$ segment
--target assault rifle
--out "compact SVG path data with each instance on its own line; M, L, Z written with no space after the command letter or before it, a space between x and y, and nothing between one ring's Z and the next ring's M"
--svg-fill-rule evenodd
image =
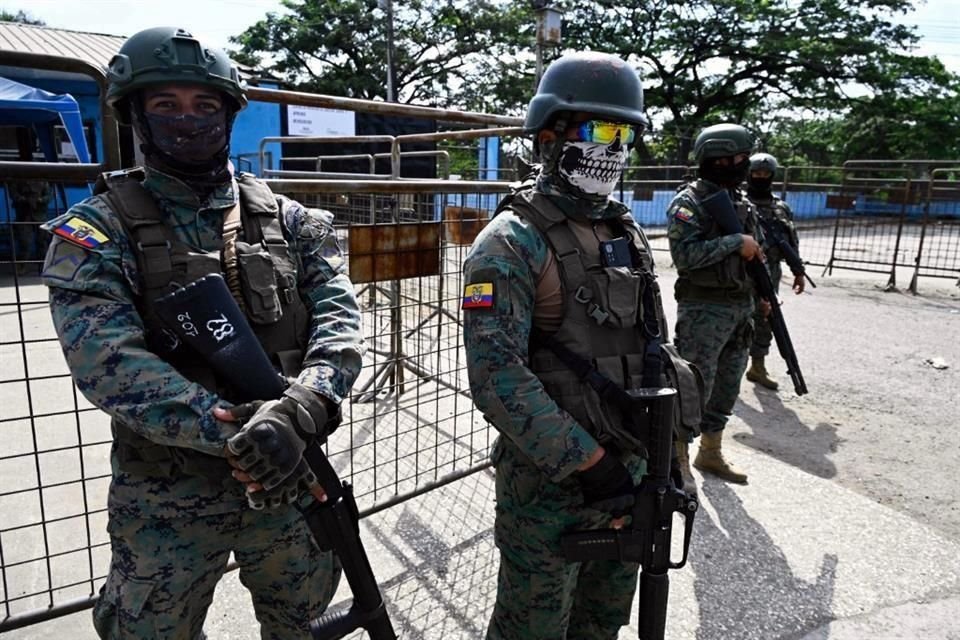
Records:
M784 235L781 231L782 225L779 221L766 219L761 216L757 216L769 244L779 249L794 276L803 276L810 284L814 288L818 287L806 271L803 261L798 254L796 249Z
M288 383L276 371L219 274L206 276L156 300L161 318L183 343L190 347L209 363L221 379L229 384L236 396L228 399L237 403L280 398ZM359 536L359 512L350 484L341 481L321 448L322 442L314 441L307 446L303 458L327 494L327 501L323 503L313 500L308 507L298 507L318 545L324 551L333 551L339 558L353 594L352 607L345 613L324 615L309 623L313 640L337 640L360 628L364 628L372 640L395 640L396 636L368 559Z
M664 640L669 589L668 569L681 569L687 562L695 514L699 507L696 497L682 491L682 481L674 471L674 455L673 446L678 397L677 390L663 385L659 337L651 339L644 357L643 388L626 391L602 374L587 361L550 336L534 328L531 340L548 348L580 378L592 387L605 402L618 408L633 436L644 444L648 454L646 475L632 494L594 505L597 509L628 513L631 517L628 527L575 531L562 535L561 544L566 559L573 562L608 560L640 564L639 617L638 639L643 640ZM679 562L673 562L670 555L674 513L684 517L683 553ZM646 305L652 310L652 287L648 287Z
M771 312L768 319L780 354L787 366L787 372L793 383L797 395L803 395L808 392L786 324L770 276L762 260L755 259L745 262L747 272L753 280L759 296L770 304ZM720 189L702 200L702 206L714 219L724 234L744 234L743 228L738 218L732 201L726 189Z
M640 564L638 635L639 640L663 640L665 631L669 585L668 569L681 569L687 561L695 514L699 506L697 499L683 492L671 476L671 464L675 406L677 391L670 388L645 388L628 392L634 402L635 421L649 422L652 439L646 439L652 446L648 448L647 473L633 494L630 526L620 529L603 529L573 532L563 535L561 542L566 558L575 561L610 560ZM679 562L673 562L670 555L674 513L684 517L683 553Z

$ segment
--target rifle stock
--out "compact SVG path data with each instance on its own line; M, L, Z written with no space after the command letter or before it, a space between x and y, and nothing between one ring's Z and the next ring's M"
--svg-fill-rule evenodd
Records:
M211 274L156 300L160 317L178 337L208 362L233 391L236 397L228 398L235 403L280 398L288 384L276 371L220 274ZM327 494L324 504L312 499L310 506L299 508L319 547L324 550L331 550L339 557L354 597L350 610L344 613L324 615L310 622L311 635L316 640L337 640L360 628L366 629L372 640L395 640L396 636L388 616L387 610L359 535L359 516L351 485L341 481L323 451L321 443L314 441L305 450L304 459Z

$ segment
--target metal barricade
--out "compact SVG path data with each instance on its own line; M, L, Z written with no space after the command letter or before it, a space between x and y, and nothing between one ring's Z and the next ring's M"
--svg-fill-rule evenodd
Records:
M931 172L924 203L923 218L915 261L915 266L909 287L910 292L917 293L919 277L955 278L960 287L960 163L950 168L935 169Z

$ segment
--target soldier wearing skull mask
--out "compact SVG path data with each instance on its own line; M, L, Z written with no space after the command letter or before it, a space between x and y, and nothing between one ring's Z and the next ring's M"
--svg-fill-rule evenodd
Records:
M464 265L464 339L473 401L500 433L490 456L496 469L496 507L495 540L500 552L498 594L486 638L617 638L619 628L628 623L637 579L637 564L614 562L567 563L561 551L560 538L565 531L621 525L621 519L604 505L631 492L645 474L644 448L624 426L623 417L555 355L551 344L559 343L621 386L640 379L644 349L650 333L666 337L660 301L641 312L641 290L656 287L653 259L645 236L624 205L610 197L626 165L631 145L649 123L643 112L643 90L637 73L617 56L584 51L559 57L546 71L526 115L525 127L542 162L519 188L499 205L497 213L473 243Z

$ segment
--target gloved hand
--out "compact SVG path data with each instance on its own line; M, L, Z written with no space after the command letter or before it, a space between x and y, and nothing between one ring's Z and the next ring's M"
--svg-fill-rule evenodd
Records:
M577 475L584 497L584 506L608 512L618 517L626 514L634 502L634 483L626 467L612 454L606 451L597 463Z
M309 491L318 484L316 477L310 469L305 460L300 460L293 472L272 489L252 492L247 493L248 502L251 508L256 510L275 509L281 505L292 504L296 502L300 496Z
M280 400L268 401L259 406L238 434L227 440L228 449L237 459L238 466L263 486L268 493L294 472L308 443L323 431L328 419L326 407L319 396L302 385L295 384L290 386ZM248 411L252 403L238 407L242 411Z

